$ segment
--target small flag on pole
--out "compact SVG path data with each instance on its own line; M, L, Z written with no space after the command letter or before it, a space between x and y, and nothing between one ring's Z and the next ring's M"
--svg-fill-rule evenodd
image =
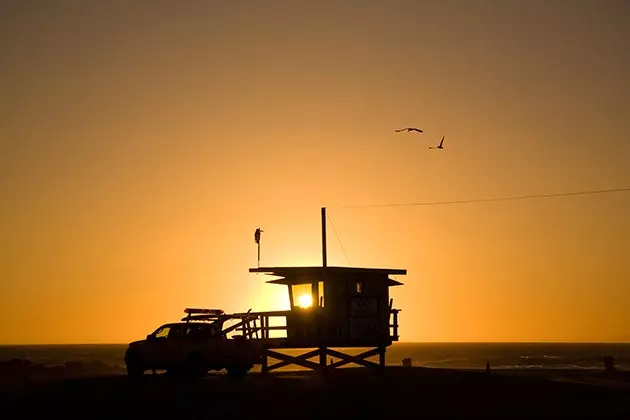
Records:
M263 231L259 228L258 227L255 231L254 238L258 248L258 267L260 267L260 244L261 234Z

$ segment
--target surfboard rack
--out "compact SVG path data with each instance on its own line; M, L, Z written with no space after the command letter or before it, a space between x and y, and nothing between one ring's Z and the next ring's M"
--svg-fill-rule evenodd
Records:
M215 321L222 318L226 318L225 312L221 309L190 308L185 308L184 313L188 314L180 320L187 322L194 321Z
M194 308L185 308L184 313L192 315L197 314L219 315L223 315L225 312L221 309L216 309Z

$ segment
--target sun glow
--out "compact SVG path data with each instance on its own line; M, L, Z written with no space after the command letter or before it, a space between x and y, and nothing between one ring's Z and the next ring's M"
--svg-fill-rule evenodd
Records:
M299 296L298 301L298 306L303 308L307 308L312 306L312 296L309 294L304 294Z

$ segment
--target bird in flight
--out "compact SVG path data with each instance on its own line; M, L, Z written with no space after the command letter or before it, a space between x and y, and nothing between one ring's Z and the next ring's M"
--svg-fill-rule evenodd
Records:
M433 147L429 147L429 149L437 149L442 150L443 148L443 144L445 137L446 136L443 136L438 146Z
M395 130L395 132L397 132L408 131L406 132L416 131L420 133L423 133L423 130L417 128L411 127L407 127L409 128L404 128Z

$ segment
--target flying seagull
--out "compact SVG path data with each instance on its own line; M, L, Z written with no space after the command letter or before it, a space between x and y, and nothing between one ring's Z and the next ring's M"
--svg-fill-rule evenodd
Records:
M443 148L443 144L445 137L446 136L443 136L438 146L434 147L429 147L429 149L437 149L442 150Z
M412 127L407 127L409 128L404 128L395 130L395 132L397 132L408 131L406 132L416 131L420 133L423 133L423 130L421 129L416 128Z

